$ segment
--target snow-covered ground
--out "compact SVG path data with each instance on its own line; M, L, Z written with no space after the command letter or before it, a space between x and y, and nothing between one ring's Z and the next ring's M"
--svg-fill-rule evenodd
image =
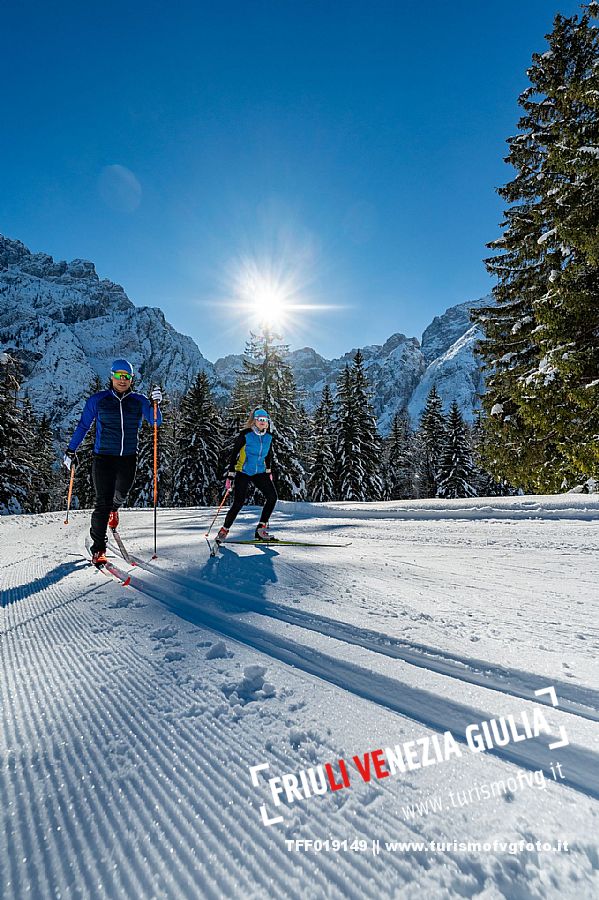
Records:
M2 695L0 897L202 897L589 898L599 896L599 616L599 496L562 496L367 504L279 504L272 528L281 537L352 543L342 548L229 546L210 560L203 537L210 510L159 510L159 558L152 563L152 511L124 511L121 534L139 560L128 587L88 566L83 557L89 514L77 511L66 528L59 514L0 518ZM504 746L476 753L465 740L468 727L492 719L510 722L517 730ZM349 786L306 798L301 794L327 763L334 785L341 784L344 763ZM257 511L245 509L233 536L250 537ZM551 733L526 738L525 720L546 723ZM406 770L387 774L395 747L401 748Z

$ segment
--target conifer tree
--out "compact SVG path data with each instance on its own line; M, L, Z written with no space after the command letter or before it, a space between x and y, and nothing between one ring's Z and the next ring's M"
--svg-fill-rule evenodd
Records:
M271 430L273 434L273 472L278 493L282 500L300 500L305 498L305 472L300 457L298 430L299 425L297 394L294 378L285 359L289 348L280 342L280 338L265 327L261 334L252 333L233 393L230 414L243 424L256 406L265 406L271 417Z
M0 514L21 513L27 509L29 500L32 477L30 461L24 451L26 437L25 433L26 427L22 410L19 405L20 369L18 362L6 353L0 353Z
M383 493L382 460L382 441L377 428L377 423L372 404L372 394L364 367L364 360L362 352L358 350L355 355L351 372L353 383L354 405L357 423L357 433L360 446L360 453L362 460L361 467L364 474L364 486L367 500L380 500Z
M218 473L220 486L219 491L220 495L219 502L223 494L223 486L227 476L229 464L229 458L236 439L248 416L247 412L244 420L233 414L232 407L228 407L222 414L222 420L221 445L218 466Z
M93 448L95 443L96 427L95 421L77 451L74 485L73 507L82 509L93 508L95 501L95 492L92 477ZM91 381L85 398L103 390L105 386L97 374ZM63 468L63 480L68 481L69 476Z
M337 380L337 389L335 399L336 446L335 451L336 466L335 471L335 484L337 497L342 500L364 500L362 474L360 466L361 459L355 454L358 447L358 439L355 414L352 376L347 363Z
M307 493L308 499L314 502L323 502L335 499L335 436L333 418L334 404L332 394L329 386L325 385L322 392L321 401L315 413L312 431L312 453L310 461Z
M432 498L437 496L439 484L439 474L442 454L445 448L446 434L446 424L441 399L434 385L428 396L421 419L417 437L418 473L418 493L420 497Z
M294 421L297 437L297 454L302 467L305 485L305 496L307 499L308 483L308 476L314 454L314 418L308 411L304 402L300 399L300 392L296 391L296 397L298 397Z
M25 395L24 399L18 398L17 402L19 417L19 442L16 450L18 457L26 494L25 504L22 511L29 513L39 512L37 493L40 486L37 475L36 441L38 422L33 412L29 398Z
M552 55L548 63L541 57L534 62L539 68L538 87L554 105L558 140L552 140L547 147L547 169L554 174L554 226L562 257L560 268L551 273L546 293L537 306L537 317L540 324L539 339L542 361L536 376L539 399L533 410L534 427L553 433L560 460L555 467L555 485L563 489L599 472L599 223L599 29L596 24L599 17L599 4L592 3L581 17L557 17L550 40Z
M200 370L192 386L182 399L178 414L179 425L174 468L172 503L176 506L204 506L215 503L220 488L219 463L223 426L222 420L213 400L207 375Z
M250 338L246 343L245 353L242 362L242 370L238 376L233 390L232 407L232 414L243 423L256 405L262 405L273 415L279 384L283 374L288 368L285 358L289 351L288 346L282 343L280 337L272 332L267 326L261 333L251 333Z
M281 499L297 501L305 500L306 494L305 471L302 459L302 441L299 435L299 430L304 424L299 415L295 382L290 368L285 367L277 384L274 401L269 412L271 416L271 429L273 433L273 460L272 467L275 474L277 492Z
M508 141L510 150L507 160L516 170L516 177L498 192L509 203L502 237L488 245L497 254L486 262L490 272L499 278L494 293L498 306L478 310L475 314L486 335L479 348L488 372L487 392L483 400L491 454L484 461L494 474L532 490L557 490L597 470L599 459L596 436L599 430L599 381L596 376L599 365L599 312L596 301L599 279L599 158L599 50L597 26L598 3L590 3L582 16L556 16L547 53L535 54L528 74L531 84L518 99L523 111L519 124L520 133Z
M481 497L490 496L507 496L516 494L517 490L505 479L494 475L486 469L486 460L492 457L492 449L489 445L489 431L485 428L483 415L480 410L471 428L471 440L473 452L473 457L476 467L476 495Z
M336 448L336 489L340 499L366 501L380 499L383 489L381 473L382 447L370 399L367 379L364 371L362 354L358 349L351 368L347 364L338 379L335 406L335 421L337 433Z
M29 427L31 439L30 452L32 467L32 477L30 489L30 495L27 506L28 512L46 512L57 508L61 502L59 491L57 473L55 467L56 460L53 443L53 436L48 417L44 415L39 419L29 412Z
M459 498L476 496L476 469L473 460L468 431L457 402L453 400L447 420L445 444L440 461L438 480L438 496L452 499Z
M414 439L407 412L396 413L393 419L390 432L385 442L384 453L384 466L385 498L391 500L409 499L414 497L414 473L415 469L414 450Z

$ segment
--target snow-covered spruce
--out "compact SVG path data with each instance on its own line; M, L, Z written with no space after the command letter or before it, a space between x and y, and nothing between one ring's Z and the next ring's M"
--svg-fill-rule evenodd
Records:
M183 398L176 414L178 420L176 431L177 435L174 457L172 504L176 506L208 506L218 500L222 480L219 465L222 443L223 423L213 399L208 378L205 372L200 372L191 388Z
M556 16L545 53L535 53L527 73L530 83L518 98L523 114L518 124L520 133L508 140L510 151L506 161L517 170L514 178L498 191L508 205L502 236L488 245L495 252L486 265L499 282L494 290L497 305L479 309L475 315L485 334L479 351L489 371L485 400L490 451L485 461L492 473L534 491L563 490L596 475L599 464L599 383L595 380L599 365L599 304L599 156L585 149L599 147L599 116L597 112L599 48L598 7L594 2L572 17Z

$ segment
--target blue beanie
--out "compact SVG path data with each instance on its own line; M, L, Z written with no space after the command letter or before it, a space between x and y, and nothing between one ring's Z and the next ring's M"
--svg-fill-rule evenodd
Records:
M261 408L258 408L253 411L253 414L252 414L254 418L260 417L264 417L270 420L269 414L268 413L265 409Z
M125 359L117 359L112 362L111 372L115 372L120 371L129 373L132 377L134 374L133 367L129 361Z

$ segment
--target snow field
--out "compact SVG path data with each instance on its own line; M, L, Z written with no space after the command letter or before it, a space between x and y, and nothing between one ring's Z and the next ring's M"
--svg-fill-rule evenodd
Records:
M339 504L323 518L304 508L299 522L284 503L272 526L281 535L353 540L345 550L235 547L209 562L202 536L206 510L160 511L159 560L131 573L140 586L125 588L85 565L79 552L88 523L86 513L76 513L69 529L70 553L64 554L65 533L56 514L0 520L2 607L2 761L0 787L4 797L0 894L20 896L197 897L247 896L336 897L591 897L597 894L597 762L596 593L596 520L587 497L582 515L530 520L525 509L502 522L489 522L482 514L440 522L433 509L418 518L381 517L374 524ZM508 777L524 767L538 767L541 739L511 746L521 754L513 763L486 753L462 758L289 805L282 825L265 828L258 813L268 791L252 787L248 767L267 761L274 776L457 727L458 723L531 709L534 689L541 683L556 684L560 708L541 707L553 730L565 724L572 744L556 753L576 790L558 783L406 820L405 805ZM484 854L407 852L382 854L289 852L287 839L465 840L480 838L571 840L571 853ZM151 555L152 512L126 511L122 536L142 560ZM253 511L243 512L238 535L253 524Z

